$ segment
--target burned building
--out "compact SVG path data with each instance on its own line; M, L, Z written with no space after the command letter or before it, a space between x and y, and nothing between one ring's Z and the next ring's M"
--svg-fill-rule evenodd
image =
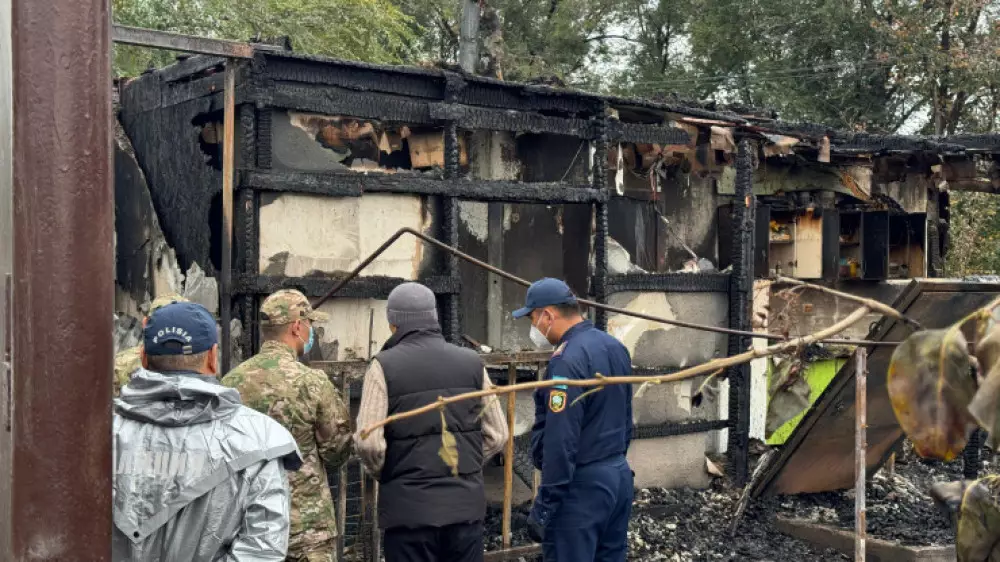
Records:
M235 358L257 350L256 310L261 299L278 288L294 287L318 299L403 226L422 232L524 279L562 277L580 294L622 309L721 328L754 329L750 311L773 292L769 279L784 276L839 284L842 289L890 300L896 291L888 280L938 276L947 242L948 189L995 190L1000 185L993 156L1000 148L994 137L914 138L847 133L813 125L788 124L756 112L603 96L544 86L512 83L437 69L380 66L321 58L261 45L251 60L237 63L236 184L232 289L220 299L231 302L241 329L235 340ZM129 312L152 294L180 288L167 267L218 277L223 262L222 148L223 58L197 55L120 84L119 138L116 167L119 310ZM538 376L526 325L514 322L509 313L523 302L525 289L411 237L403 237L321 307L333 318L320 328L311 360L343 385L362 372L365 361L388 339L384 302L392 287L417 279L435 291L448 340L491 349L498 384ZM635 402L636 440L630 451L639 486L706 486L705 453L728 452L735 481L746 480L748 440L762 435L764 373L748 365L734 368L696 398L701 379L651 387ZM592 309L594 321L625 343L640 374L664 374L747 349L752 342L745 335L705 332ZM530 498L531 473L522 456L530 422L531 396L517 396L515 429L521 454L519 497ZM802 333L841 314L835 303L792 313Z

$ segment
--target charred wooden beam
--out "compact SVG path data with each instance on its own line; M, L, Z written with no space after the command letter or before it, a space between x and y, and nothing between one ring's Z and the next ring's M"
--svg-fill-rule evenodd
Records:
M240 188L252 190L303 193L347 197L358 197L365 193L385 193L437 195L482 201L557 203L586 203L607 201L608 195L606 191L559 182L527 183L497 180L438 179L409 174L389 174L345 172L316 174L295 172L244 172Z
M325 295L340 280L335 277L291 277L262 275L256 276L245 275L240 277L235 285L236 293L266 295L282 289L298 289L309 297L317 297ZM390 292L399 285L409 281L408 279L380 276L370 276L355 278L336 294L340 298L387 299ZM457 294L460 290L460 278L433 276L418 280L436 294L440 295Z
M941 139L949 144L963 147L969 151L1000 152L1000 134L995 133L991 134L967 134L951 135Z
M440 121L455 121L462 129L479 130L508 131L523 133L545 133L565 135L588 139L594 135L593 123L586 119L547 116L532 112L482 108L459 104L439 103L430 105L430 118Z
M546 116L535 112L485 108L454 103L434 102L406 96L367 92L360 92L333 86L279 82L261 94L261 101L272 107L334 115L348 115L353 117L414 125L438 125L444 122L453 122L462 129L508 131L527 133L548 133L587 138L593 137L592 123L585 119Z
M639 274L615 275L608 277L606 290L609 295L622 292L651 292L696 293L700 292L717 293L728 293L730 286L730 276L726 273L659 273L649 274L637 273Z
M363 63L327 59L323 60L291 53L276 53L267 55L264 75L268 80L294 82L313 85L334 86L362 92L375 92L438 100L444 98L444 81L441 76L415 68L399 67L388 67Z
M347 115L353 117L414 125L432 125L437 123L430 116L428 103L424 100L402 96L366 92L360 92L329 86L283 82L279 82L261 92L261 102L272 107L331 115Z
M618 121L609 121L608 128L608 140L612 142L627 142L657 144L670 144L677 145L688 144L689 136L686 131L677 128L661 125L626 123Z
M661 424L645 426L636 426L633 431L633 439L645 439L702 433L730 428L730 424L728 420L693 420L682 422L669 422Z
M148 29L116 25L112 25L112 41L121 44L219 56L230 58L248 59L253 57L256 50L275 50L279 47L263 44L255 44L209 38Z
M392 67L361 62L337 60L294 53L266 53L266 78L270 80L333 86L364 92L375 92L438 100L447 98L446 89L454 90L449 100L460 104L527 111L540 111L570 114L589 114L595 111L600 99L596 95L535 85L507 82L447 70L410 67Z
M169 83L188 80L192 77L205 72L216 67L221 72L223 63L227 60L223 57L213 56L193 56L177 62L160 70L156 71L162 82Z

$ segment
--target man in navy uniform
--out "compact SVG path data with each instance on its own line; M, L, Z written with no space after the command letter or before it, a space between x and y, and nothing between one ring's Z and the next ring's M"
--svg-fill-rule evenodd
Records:
M625 562L627 553L627 532L633 496L633 476L625 456L633 433L631 385L609 385L574 402L590 388L558 384L535 392L535 419L532 431L532 452L534 464L542 473L542 481L528 520L529 536L542 543L545 562ZM525 307L513 312L515 319L531 315L531 340L538 348L545 349L556 344L545 378L557 381L631 375L631 359L625 347L612 336L600 330L582 316L576 297L563 281L544 277L528 288Z

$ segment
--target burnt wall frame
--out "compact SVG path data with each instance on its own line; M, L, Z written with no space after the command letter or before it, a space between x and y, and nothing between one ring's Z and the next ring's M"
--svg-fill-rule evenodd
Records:
M441 197L443 215L438 236L452 246L458 243L458 199L548 204L559 203L584 203L593 205L596 228L594 239L595 268L589 293L600 302L607 302L608 293L640 286L665 290L719 291L725 278L716 276L688 280L661 278L650 280L617 279L609 286L607 266L608 208L609 193L606 158L594 157L589 186L560 181L534 183L466 180L459 177L457 129L479 129L567 135L588 140L596 155L606 155L610 142L653 142L683 144L689 140L685 131L660 124L626 123L610 118L607 100L591 95L537 86L516 85L444 71L397 69L286 54L260 53L239 72L241 144L236 225L239 236L236 251L237 280L232 295L244 323L243 350L248 357L257 343L254 306L262 295L282 287L300 287L314 297L333 281L323 278L274 278L259 275L259 191L275 191L356 197L368 192L424 194ZM315 174L272 171L272 112L283 109L337 114L411 124L445 127L445 170L441 178L365 175L352 172ZM456 258L445 257L441 277L426 279L442 298L443 324L448 339L457 342L461 333L457 295L460 285ZM342 297L383 298L401 279L362 278L345 288ZM222 97L212 91L212 77L192 79L183 94ZM598 328L606 329L607 315L599 310L594 317ZM211 60L187 66L193 69L211 68ZM155 88L168 87L161 81Z
M736 164L736 192L732 209L732 249L729 297L730 328L743 331L752 331L751 314L753 295L755 224L756 201L752 192L753 146L750 140L743 138L739 142ZM728 374L730 388L728 417L731 429L728 435L728 442L731 476L736 486L745 486L749 475L749 440L751 385L749 362L729 368ZM752 343L749 337L731 334L728 338L728 356L736 355L747 350Z
M607 201L608 193L585 185L576 185L563 182L523 182L496 180L474 180L457 178L457 172L446 172L443 179L401 174L366 174L352 171L317 173L262 171L247 170L241 173L240 188L261 191L300 193L338 197L359 197L366 193L383 193L433 195L466 200L555 204L564 203L586 203Z

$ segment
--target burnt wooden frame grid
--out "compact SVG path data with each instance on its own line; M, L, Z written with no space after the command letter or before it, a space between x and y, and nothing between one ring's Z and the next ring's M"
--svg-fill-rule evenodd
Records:
M258 52L250 64L244 63L237 76L237 113L240 127L234 235L235 280L231 294L221 297L234 300L244 328L240 343L246 357L252 353L258 339L255 310L262 296L284 286L302 287L310 296L320 296L334 282L328 279L262 277L259 270L259 192L282 191L345 197L360 196L365 192L416 193L442 197L443 209L439 237L451 246L458 246L458 199L549 204L592 203L597 227L594 245L597 267L590 283L595 300L604 303L611 293L627 290L687 292L728 292L731 304L740 292L732 274L659 274L643 276L609 276L607 270L608 202L610 196L605 158L595 157L590 186L563 182L509 182L458 178L458 129L508 130L569 135L588 140L598 155L606 154L610 142L686 143L685 132L661 125L621 122L608 118L609 101L589 95L574 93L556 95L547 89L506 83L448 72L435 73ZM272 171L272 110L290 109L441 126L445 131L445 170L440 179L368 176L353 172L315 174ZM728 420L700 420L637 428L635 438L649 438L729 429L734 475L738 480L746 471L749 403L739 398L731 400ZM458 262L454 256L447 257L444 276L422 279L440 298L446 336L453 342L460 337ZM340 297L383 298L403 279L362 277L348 285ZM222 97L211 91L218 77L193 78L183 95L202 96ZM749 398L749 376L731 376L731 396ZM749 329L749 308L740 316L731 308L731 326ZM599 310L594 318L600 329L607 329L607 314ZM745 238L734 236L740 251L750 252ZM730 349L739 344L730 335ZM567 114L571 117L553 117L551 113Z

